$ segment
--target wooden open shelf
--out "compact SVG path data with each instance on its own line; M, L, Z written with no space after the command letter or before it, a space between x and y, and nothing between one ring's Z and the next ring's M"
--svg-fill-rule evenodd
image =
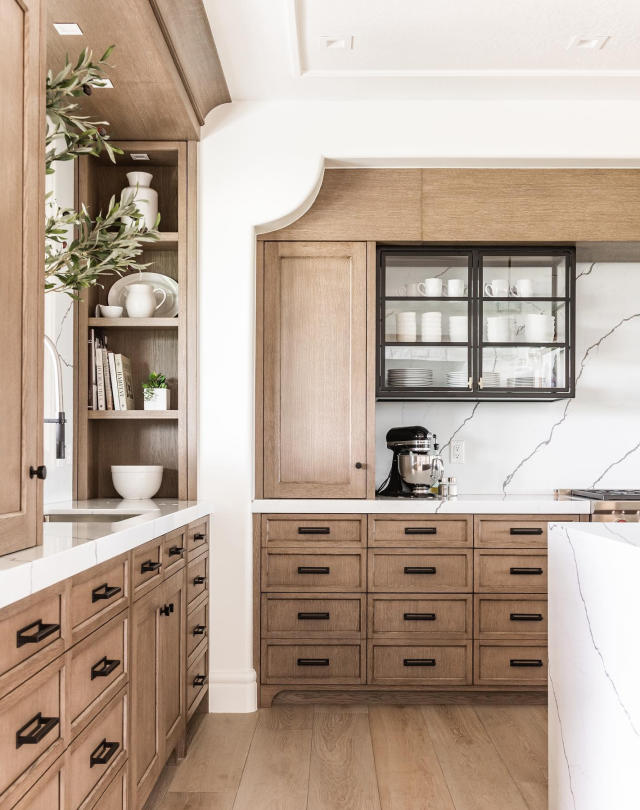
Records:
M179 313L175 318L93 318L97 304L107 304L109 291L119 276L106 276L101 285L85 291L78 306L76 363L78 368L76 396L76 498L117 497L111 481L111 464L160 464L164 467L163 482L157 497L191 499L196 497L196 418L195 385L197 363L196 340L196 185L195 144L182 142L118 143L127 152L146 152L151 159L142 167L122 157L115 165L103 158L83 157L78 161L78 203L84 203L92 215L105 209L111 196L118 198L121 190L127 185L126 172L143 168L154 176L150 185L158 191L161 228L159 241L145 245L140 261L151 265L145 270L168 276L179 283ZM88 409L88 344L91 329L106 338L110 350L130 357L134 389L134 409L126 411L94 411ZM144 411L142 382L150 372L164 373L169 387L171 411Z

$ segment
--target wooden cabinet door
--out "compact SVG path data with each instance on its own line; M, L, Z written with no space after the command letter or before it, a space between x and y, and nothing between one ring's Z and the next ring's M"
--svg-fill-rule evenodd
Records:
M265 246L263 336L264 388L264 497L337 498L366 498L366 244L349 242L287 243L266 242Z
M160 645L161 663L159 698L160 730L165 758L173 749L177 741L184 732L185 704L186 646L186 604L185 571L182 570L167 580L163 586L164 595L163 610L160 621Z
M131 709L130 744L132 801L133 808L141 807L155 784L163 766L161 733L159 721L159 711L163 662L161 656L161 623L166 618L159 612L164 603L164 589L159 585L132 605L131 638L131 669L130 674Z
M37 544L40 531L41 482L29 478L29 467L40 463L42 426L41 421L41 382L43 285L42 281L44 198L44 90L41 79L41 9L39 0L0 0L0 137L0 241L3 251L0 267L0 379L2 383L0 402L0 447L2 451L0 474L0 554Z

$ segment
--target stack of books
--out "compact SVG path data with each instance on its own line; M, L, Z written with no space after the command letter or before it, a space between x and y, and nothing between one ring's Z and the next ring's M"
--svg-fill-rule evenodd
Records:
M89 399L88 406L90 410L134 410L134 397L130 359L127 356L109 351L107 345L108 338L97 333L91 328L89 343Z

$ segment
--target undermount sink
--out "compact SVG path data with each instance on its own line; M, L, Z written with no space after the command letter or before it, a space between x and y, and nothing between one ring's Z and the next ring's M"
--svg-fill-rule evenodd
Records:
M68 522L73 523L79 522L86 523L113 523L139 516L137 514L133 514L118 512L103 513L89 512L84 512L77 510L64 513L52 513L44 515L44 523Z

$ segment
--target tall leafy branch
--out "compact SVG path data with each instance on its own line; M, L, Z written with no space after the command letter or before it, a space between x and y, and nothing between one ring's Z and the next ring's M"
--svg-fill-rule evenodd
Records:
M121 202L111 197L106 214L98 213L94 219L83 204L80 211L59 207L48 194L47 199L47 212L45 224L45 290L64 292L77 301L80 291L99 284L102 275L121 275L128 269L142 269L148 265L137 262L146 244L158 239L159 215L152 229L146 229L134 198ZM54 162L73 160L80 155L100 156L104 151L113 163L122 151L110 143L105 121L95 121L79 112L77 99L104 85L104 68L113 49L113 45L95 62L89 49L84 49L74 64L67 60L63 69L55 75L49 70L46 83L47 130L46 135L46 174L54 173Z

